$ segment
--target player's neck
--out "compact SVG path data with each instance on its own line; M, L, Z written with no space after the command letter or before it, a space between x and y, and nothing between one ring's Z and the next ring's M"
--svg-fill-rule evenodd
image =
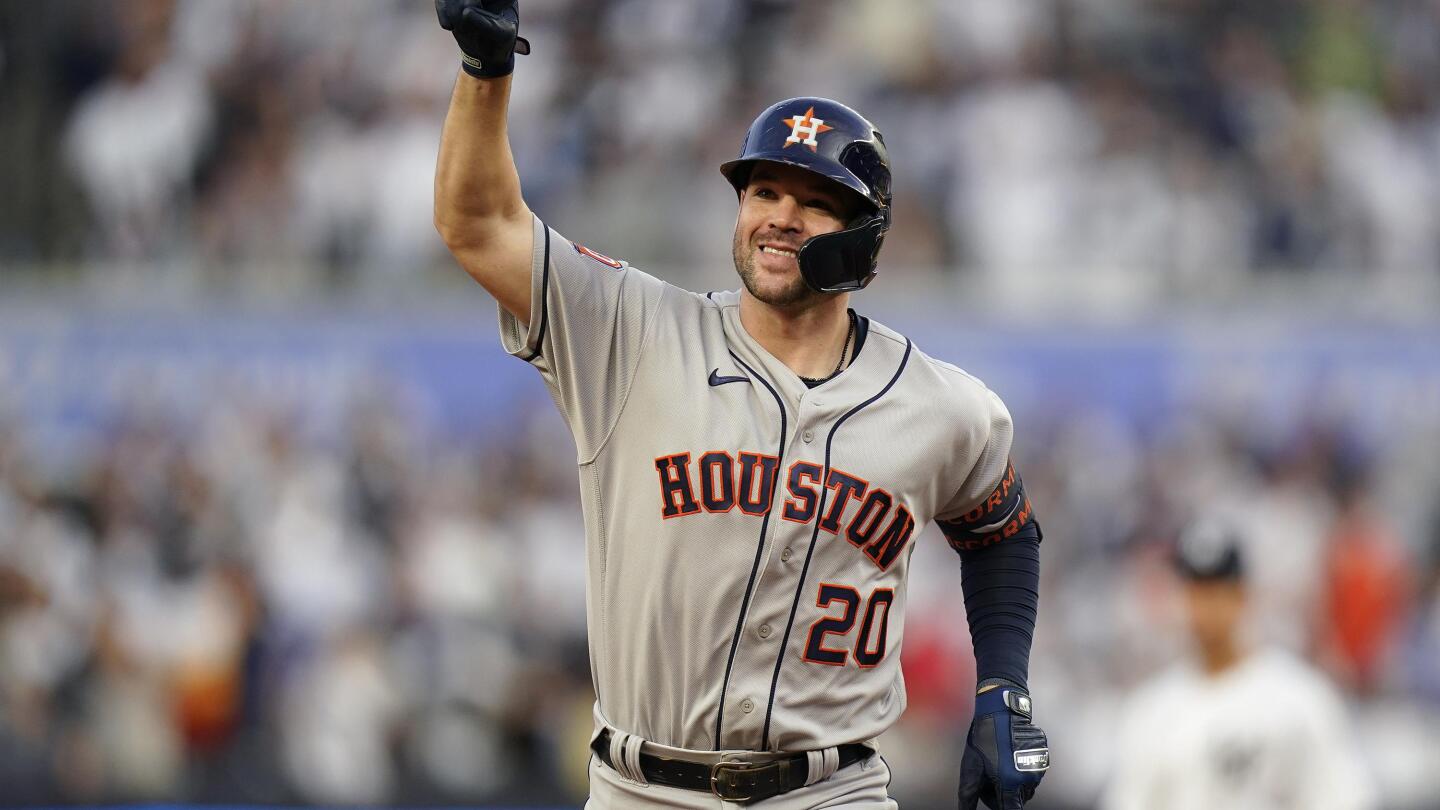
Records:
M1246 651L1238 640L1229 639L1199 646L1199 657L1201 668L1208 677L1217 677L1231 670L1244 659Z
M825 378L833 372L844 348L851 324L848 314L848 293L828 296L812 305L798 309L780 309L760 301L741 289L740 320L747 333L772 355L801 377Z

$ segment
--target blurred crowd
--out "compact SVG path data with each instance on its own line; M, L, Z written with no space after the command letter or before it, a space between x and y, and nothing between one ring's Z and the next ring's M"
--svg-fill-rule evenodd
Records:
M309 440L278 409L266 404L215 407L199 420L136 411L89 436L60 463L12 420L0 433L0 804L157 799L200 801L354 803L476 800L495 796L563 798L583 776L583 747L570 732L589 721L588 661L584 639L583 535L568 447L531 444L523 430L506 445L461 447L419 441L403 413L359 399L339 436Z
M324 437L308 436L284 410L259 399L215 402L201 417L136 410L55 454L13 417L0 434L0 804L157 800L335 804L575 802L583 793L591 695L585 641L583 537L569 436L539 394L515 412L512 430L466 442L427 435L389 399L357 395L341 428ZM1391 808L1434 809L1435 774L1425 763L1440 739L1440 524L1433 453L1440 423L1422 418L1381 446L1355 441L1337 421L1315 419L1282 435L1216 415L1172 419L1153 432L1112 416L1058 413L1023 414L1015 452L1046 529L1041 615L1031 675L1059 761L1037 808L1089 808L1105 777L1119 701L1143 679L1185 653L1165 559L1174 531L1200 509L1227 512L1254 534L1255 639L1276 642L1315 662L1341 687L1356 714L1356 735ZM975 676L957 588L959 563L931 528L915 544L904 652L910 711L881 744L897 773L893 789L907 807L949 806Z
M715 167L736 152L747 121L770 102L790 94L831 95L860 108L885 131L895 164L897 212L886 264L897 275L961 274L998 301L1079 297L1096 308L1246 291L1253 280L1339 279L1393 303L1434 307L1440 232L1440 6L1430 0L913 0L898 6L889 0L525 0L522 29L536 47L516 74L510 133L531 207L578 239L704 287L728 285L733 195ZM139 0L54 0L0 6L0 160L8 191L0 200L0 261L44 268L97 259L105 272L136 261L163 268L146 281L210 285L409 284L445 259L430 225L431 180L440 124L459 59L428 4L406 0Z

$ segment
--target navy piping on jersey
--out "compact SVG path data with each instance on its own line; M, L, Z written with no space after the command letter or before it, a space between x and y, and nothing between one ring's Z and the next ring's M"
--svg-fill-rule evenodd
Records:
M897 381L907 365L912 345L907 338L904 355L894 375L878 393L848 411L838 419L830 431L826 440L825 459L820 478L821 492L816 513L816 519L809 545L796 589L789 618L774 669L762 737L762 750L769 750L768 737L779 676L788 644L790 633L793 628L819 531L820 516L824 514L826 496L829 490L824 484L828 478L833 438L844 422L885 395Z
M544 248L540 323L535 349L523 360L531 362L541 355L548 321L548 286L550 271L550 230L542 219L541 224L544 231ZM532 301L532 309L535 302Z
M760 381L776 401L780 415L780 439L777 454L777 473L774 477L768 500L768 507L762 520L755 556L744 596L739 611L726 665L715 725L715 751L721 750L721 737L726 695L734 661L763 554L770 516L774 510L774 500L781 476L778 472L783 469L782 459L786 448L787 428L786 410L782 399L776 390L765 378L730 351L730 356L754 378Z

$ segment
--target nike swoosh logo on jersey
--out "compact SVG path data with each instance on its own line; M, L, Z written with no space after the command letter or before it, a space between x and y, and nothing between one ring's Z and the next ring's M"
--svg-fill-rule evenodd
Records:
M717 369L711 371L709 378L709 385L713 387L735 382L748 382L750 378L743 376L720 376Z

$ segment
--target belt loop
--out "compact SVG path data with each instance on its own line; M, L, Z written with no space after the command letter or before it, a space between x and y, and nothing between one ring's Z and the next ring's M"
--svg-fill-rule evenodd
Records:
M627 735L627 743L625 754L626 763L635 775L635 781L643 785L648 785L648 781L645 775L640 759L642 751L643 740L633 735Z
M808 767L807 777L804 784L808 786L828 778L833 775L838 768L839 758L838 748L833 746L822 750L811 750L806 752Z
M641 785L648 784L639 762L641 739L612 727L609 741L611 762L617 771L626 778Z

